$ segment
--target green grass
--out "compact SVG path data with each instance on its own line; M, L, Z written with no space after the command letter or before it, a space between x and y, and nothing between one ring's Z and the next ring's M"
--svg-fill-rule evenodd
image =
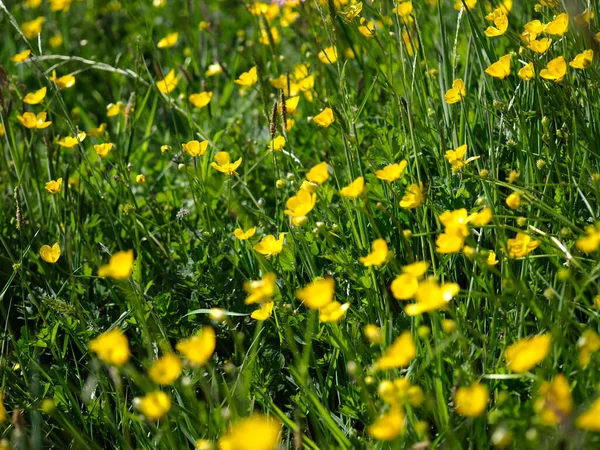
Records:
M0 0L0 122L6 132L0 138L0 293L3 330L0 357L1 390L8 416L0 431L14 449L186 449L202 438L215 442L238 420L260 411L282 422L281 448L407 448L427 441L430 448L487 448L496 445L503 432L512 436L511 448L593 448L600 443L599 434L576 427L576 420L598 397L600 358L595 353L585 368L579 362L578 341L585 330L598 331L599 253L583 253L574 243L600 216L600 111L598 107L598 17L582 27L573 18L588 6L598 16L600 1L558 2L556 8L515 1L505 35L485 37L487 8L500 2L480 0L474 9L457 12L450 1L415 3L410 25L393 12L393 1L364 2L360 16L348 23L340 13L347 5L309 0L292 8L299 18L287 28L281 21L289 12L281 10L259 43L268 15L253 16L242 2L169 0L162 9L147 1L75 0L68 11L52 11L47 1L37 8ZM390 291L390 283L412 261L429 261L428 275L462 288L447 307L410 318ZM200 369L185 364L181 379L160 388L145 374L152 362L207 324L217 331L215 355ZM377 393L379 383L404 377L423 390L422 405L404 404L404 432L389 442L373 439L366 429L390 408ZM465 243L482 254L440 254L435 241L444 229L438 217L445 211L481 209L490 206L493 221L471 231ZM339 323L319 323L319 313L299 303L294 292L323 275L336 279L335 300L351 305ZM283 75L289 88L297 65L306 63L315 83L311 102L302 91L293 129L284 132L281 116L271 114L282 94L269 82ZM330 179L318 187L316 204L303 226L293 226L285 212L287 199L296 194L310 167L325 160L330 168ZM535 406L540 387L560 373L567 377L574 407L556 426L543 426ZM540 56L520 47L523 25L536 18L545 23L564 10L570 14L569 31ZM541 334L552 335L550 351L541 363L522 374L507 369L506 350L515 340ZM87 349L90 341L111 328L121 328L129 340L131 359L121 368L108 366ZM256 305L245 305L244 281L261 279L267 272L277 275L274 314L264 322L249 318ZM374 372L374 363L404 330L412 331L417 356L404 368ZM454 393L476 381L485 385L491 396L485 412L474 419L462 416L455 410ZM570 68L560 84L539 77L547 62L562 55L568 61L590 47L597 55L586 70ZM121 280L97 277L97 271L115 252L133 249L136 258L131 277ZM143 418L134 400L159 388L172 400L171 410L158 422ZM367 268L359 262L376 238L386 239L391 254L384 266ZM527 233L541 245L524 258L509 258L507 243L519 232ZM252 248L263 235L286 233L283 251L267 259ZM426 201L410 211L398 206L409 185L424 182ZM45 112L52 125L44 130L26 130L16 117L26 111ZM244 161L230 177L209 166L220 150ZM467 143L467 157L480 157L455 174L444 154ZM501 81L485 74L486 67L513 51L511 75ZM389 184L376 178L375 171L406 158L408 166L400 179ZM444 95L457 77L464 80L468 94L460 103L446 104ZM361 175L367 191L357 199L341 197L339 190ZM210 141L206 155L191 158L180 146L193 139ZM170 95L160 94L156 83L173 68L180 81ZM41 37L23 37L23 23L45 16ZM40 247L57 242L62 250L55 265L42 261ZM209 106L197 110L186 98L205 89L214 93ZM287 137L284 151L268 151L272 116L276 132ZM59 76L73 74L77 84L61 91L49 79L54 68ZM331 106L336 122L323 129L309 119ZM89 135L71 150L57 145L58 140L81 130ZM380 326L384 342L372 345L363 334L367 323ZM46 86L49 93L40 105L23 104L24 95ZM233 82L255 65L259 81L247 89ZM361 17L377 22L375 36L368 39L358 31ZM339 59L329 66L319 61L318 52L335 45ZM256 235L244 242L233 238L234 229L258 226ZM157 41L176 30L180 36L174 48L158 49ZM97 157L92 144L111 141L115 147L105 159ZM518 69L533 60L536 74L529 82L517 77ZM63 190L52 196L43 186L62 176ZM518 210L509 209L504 201L514 191L522 197ZM32 49L31 59L17 65L9 59L25 49ZM230 312L222 323L210 320L212 307ZM107 118L106 106L121 101L123 113ZM106 122L108 135L90 138L89 131ZM208 66L219 61L224 72L206 77ZM495 250L499 265L486 265L487 250ZM455 320L455 332L443 331L443 319ZM407 48L401 33L408 33L417 52ZM64 42L53 48L48 41L59 33ZM146 184L136 184L136 175L145 174Z

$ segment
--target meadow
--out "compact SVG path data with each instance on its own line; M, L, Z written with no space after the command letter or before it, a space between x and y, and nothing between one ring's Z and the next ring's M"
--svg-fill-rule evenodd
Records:
M422 0L418 1L286 0L260 2L225 0L0 0L0 307L3 331L0 347L0 450L76 449L255 450L296 449L600 449L600 70L600 0Z

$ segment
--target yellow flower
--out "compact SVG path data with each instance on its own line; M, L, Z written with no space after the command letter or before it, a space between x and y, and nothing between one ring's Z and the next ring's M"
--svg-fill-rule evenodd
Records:
M461 101L466 95L466 88L462 79L457 79L452 83L452 88L448 90L445 94L445 100L447 104L453 104Z
M511 193L506 199L506 205L511 209L515 210L519 208L521 203L521 198L519 194L515 192Z
M403 31L402 34L402 39L406 48L407 52L407 54L411 57L413 57L415 53L415 49L419 49L419 41L416 39L411 39L410 35L405 31ZM434 75L433 71L437 71L436 69L431 69L430 74L430 75Z
M319 52L317 56L320 61L324 64L333 64L337 61L338 57L338 55L337 48L334 46L330 46Z
M258 80L257 68L258 67L254 66L247 72L242 73L236 81L235 79L235 83L239 85L248 87L254 85Z
M518 75L519 77L525 81L528 81L534 78L535 74L535 71L533 63L530 63L525 66L519 70Z
M55 48L60 47L63 43L63 38L62 34L58 33L49 38L49 43L52 48Z
M285 214L295 218L304 217L313 209L316 203L316 194L311 194L308 190L304 189L300 189L296 195L288 199L286 203L286 208L287 208L284 212Z
M152 381L158 384L167 385L174 383L179 377L182 371L182 363L179 357L172 353L168 353L156 361L148 370L148 375Z
M61 191L62 187L62 183L63 181L62 177L56 180L52 180L46 183L45 185L45 189L52 194L55 194Z
M5 134L5 130L3 124L0 123L0 137L4 136Z
M327 107L321 112L312 118L313 122L322 127L328 127L335 121L332 109Z
M390 288L394 297L399 300L407 300L413 298L418 289L419 283L419 279L426 273L429 263L423 261L419 262L416 262L402 268L403 273L395 278L391 284Z
M234 236L239 240L246 240L253 236L255 234L257 227L253 227L244 232L242 228L237 228L234 232Z
M364 328L364 334L371 344L379 344L383 343L383 334L380 328L373 324L367 324Z
M276 419L255 412L253 415L234 424L225 435L220 438L218 444L220 450L276 450L279 446L281 427L281 423Z
M278 136L273 139L270 142L268 147L269 149L274 151L278 151L284 148L286 143L286 140L284 136Z
M471 213L467 218L467 222L476 227L481 227L487 225L491 221L492 217L492 212L491 208L487 207L479 212Z
M508 25L508 19L506 15L502 14L493 20L495 27L489 26L485 31L485 35L489 37L495 37L503 35L507 31Z
M138 408L146 418L154 421L159 420L167 414L171 407L171 401L168 395L161 391L153 391L141 398Z
M487 74L495 78L502 79L510 75L511 69L511 56L507 54L499 58L499 60L488 67L485 71Z
M199 93L191 94L188 99L196 108L203 108L209 104L212 98L213 94L212 92L207 92L206 91Z
M543 383L539 390L537 399L534 404L534 409L539 416L541 424L549 426L554 426L564 421L567 417L571 415L573 408L573 403L568 381L564 374L558 374L552 381Z
M274 302L265 302L267 303L263 303L259 309L252 312L251 317L253 319L261 321L264 321L271 317L274 305Z
M146 182L146 178L144 174L138 174L136 177L136 182L139 184L144 184Z
M40 34L42 30L42 26L46 19L43 17L38 17L31 21L23 23L21 27L23 33L27 39L32 39L36 37Z
M340 192L341 195L348 198L357 198L363 193L364 189L364 177L359 177L347 186L341 189Z
M487 257L486 262L489 266L493 266L498 264L499 262L496 257L496 253L492 250L490 250Z
M115 279L125 279L130 277L131 275L134 262L134 254L132 249L127 251L120 251L113 254L110 258L108 264L103 266L98 269L98 276L103 277L109 277Z
M512 258L521 257L525 256L535 249L540 245L539 241L532 240L530 236L526 234L519 232L515 238L508 240L508 244L509 256Z
M186 143L182 143L182 148L189 154L193 157L200 156L204 155L208 147L209 142L206 140L200 142L197 140L192 140Z
M466 144L460 146L454 150L449 150L445 152L444 158L448 160L452 167L453 172L458 172L464 167L471 162L476 160L480 158L480 156L474 156L469 158L465 161L463 161L468 148Z
M58 141L57 140L57 144L63 147L67 148L71 148L75 147L78 143L80 143L84 141L86 137L86 133L84 132L79 132L76 137L70 136L68 136Z
M441 323L443 331L447 334L450 334L456 331L457 327L456 321L448 319L443 319Z
M300 98L299 96L295 96L285 100L285 109L287 114L294 114L297 109L297 107L299 103ZM283 109L281 103L278 107L278 108L281 113ZM286 79L286 83L287 85L287 81Z
M487 387L484 385L479 383L475 383L468 387L461 387L457 389L454 397L455 405L455 409L458 414L468 417L476 417L485 412L489 399L489 395Z
M590 226L586 227L586 235L585 235L576 240L576 247L581 251L587 253L591 253L597 250L600 245L600 223L597 223L596 226Z
M386 241L380 238L373 241L372 246L372 251L368 255L364 257L360 257L359 260L365 267L373 266L378 267L382 265L386 262L388 258L388 254L389 250Z
M319 318L320 322L327 323L337 323L345 317L346 312L350 305L350 303L346 303L342 304L336 301L332 301L324 307L319 311Z
M175 70L171 69L169 73L161 80L156 83L158 88L161 93L166 94L170 94L177 86L179 79L175 75Z
M16 117L22 125L29 129L42 129L46 128L52 124L52 121L46 121L47 112L42 112L38 113L37 116L33 113L29 112L25 112L22 116L20 115Z
M42 87L42 88L32 93L27 93L23 100L24 102L31 105L35 105L41 103L44 99L46 95L47 91L47 87Z
M469 10L473 9L476 5L477 4L477 0L457 0L454 4L454 9L456 10L460 10L464 8L463 1L467 8Z
M576 56L569 64L572 67L578 69L585 69L589 67L592 63L594 55L593 50L589 49L584 51Z
M406 1L398 4L395 9L396 14L397 14L401 17L405 17L410 15L413 11L413 5L411 1Z
M546 53L546 52L549 48L552 42L552 38L542 38L544 39L536 40L531 40L529 43L527 47L536 53L541 55L542 54Z
M320 185L321 184L328 180L329 176L328 168L326 162L321 162L310 169L306 175L306 179L309 181Z
M435 280L426 280L418 285L415 297L416 303L410 304L405 307L405 313L409 316L413 316L421 314L425 312L430 312L445 307L450 300L460 291L459 285L455 283L444 283L440 286Z
M113 117L118 115L124 112L125 108L125 105L120 101L119 101L115 104L111 103L106 106L107 113L107 117Z
M265 303L270 301L275 294L276 280L276 275L272 273L266 273L261 280L249 281L244 281L244 290L249 294L245 301L245 304Z
M364 18L360 18L360 25L358 28L358 32L366 38L371 38L375 35L376 31L375 24L373 21L369 21Z
M407 165L407 161L404 160L399 163L389 165L380 170L377 170L375 173L378 179L390 182L397 180L401 177Z
M242 157L232 163L228 152L222 152L217 153L214 157L215 161L211 163L211 167L219 171L228 175L237 175L236 169L239 167L242 161Z
M408 330L403 332L376 362L375 368L379 370L391 369L408 366L411 361L416 357L416 347L410 332Z
M73 0L49 0L51 10L56 12L61 11L68 11L70 8L71 4Z
M551 335L546 334L519 340L507 348L505 356L508 369L514 372L521 373L529 370L544 360L550 350L551 340Z
M8 416L7 413L4 403L4 394L0 392L0 423L2 423L6 421ZM7 450L9 450L8 443L4 448ZM0 449L2 449L3 445L2 441L1 443L0 441Z
M425 194L423 184L421 181L419 184L412 184L408 187L406 192L400 202L400 206L405 209L413 209L418 207L424 202L425 198Z
M569 22L569 18L566 13L562 13L556 16L554 20L544 26L544 32L548 34L553 35L561 36L565 34L568 30Z
M362 1L357 3L352 3L347 5L345 9L341 10L339 14L349 23L361 13L363 6Z
M300 301L307 307L311 309L319 309L324 307L333 301L335 286L335 282L333 278L324 278L315 280L300 290L296 291L296 298Z
M89 350L97 354L98 358L107 364L111 365L120 366L124 364L128 361L130 356L128 340L121 330L116 328L102 334L88 343Z
M540 77L546 79L558 82L562 81L565 75L567 70L567 66L565 58L563 56L559 56L559 57L552 60L548 63L546 68L540 71Z
M588 410L578 416L575 423L578 428L582 429L596 432L600 432L600 398L595 400Z
M269 235L265 237L258 243L253 247L255 251L267 257L279 254L283 250L284 239L285 233L280 233L277 240L273 235Z
M42 0L23 0L23 4L24 8L34 9L40 6L42 2Z
M404 414L400 408L396 407L386 414L378 418L373 424L369 426L367 430L370 436L378 440L392 440L404 432L405 424L405 418Z
M590 12L588 8L586 8L582 13L575 16L574 17L574 22L579 25L583 26L588 24L591 18L593 18L594 14Z
M13 62L17 63L21 63L27 60L29 57L31 53L31 49L27 49L23 51L14 55L10 60Z
M102 158L106 157L109 154L113 147L113 143L105 143L101 144L96 144L94 145L94 149L97 155Z
M213 354L216 346L216 338L214 329L209 326L204 326L198 334L178 342L175 348L185 356L192 366L199 366L203 365L209 361Z
M205 73L205 76L208 77L215 76L220 74L224 72L220 64L218 62L209 65Z
M262 27L261 28L259 39L259 42L264 45L270 45L269 32L273 42L273 44L277 44L281 41L281 37L277 28L273 26L267 32L267 29Z
M170 48L176 45L178 41L179 33L177 32L173 32L160 39L158 43L157 42L157 47L160 49L166 48Z
M61 254L61 250L59 244L55 243L51 248L49 245L43 245L40 250L40 255L43 260L48 263L52 263L52 264L57 262Z
M600 336L592 329L588 329L583 332L577 343L577 346L579 350L579 364L585 368L590 362L592 353L600 350Z
M49 80L52 81L57 84L58 88L62 90L67 89L75 85L76 80L74 76L69 74L61 77L57 77L56 75L56 71L53 71L51 77L49 77Z

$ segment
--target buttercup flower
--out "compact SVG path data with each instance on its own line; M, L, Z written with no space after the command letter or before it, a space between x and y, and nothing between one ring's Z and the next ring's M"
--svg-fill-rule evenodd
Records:
M502 79L510 75L511 69L511 55L503 55L499 60L488 67L485 71L487 74L495 78Z
M580 365L585 368L590 363L592 354L600 350L600 335L591 329L586 329L583 333L577 342L577 346L579 350L579 356L578 360Z
M274 273L266 273L261 280L251 281L244 281L244 290L249 294L245 301L245 305L259 303L263 304L270 301L276 292L275 290L276 284L275 285L276 277Z
M542 54L546 53L550 46L552 42L552 38L542 38L544 39L530 41L527 47L536 53L541 55Z
M23 23L21 27L23 33L27 39L32 39L36 37L41 33L43 24L46 20L45 17L40 16L33 20L28 22Z
M552 381L543 383L539 390L537 399L534 404L534 409L538 415L541 423L548 426L554 426L564 421L567 417L571 415L573 408L573 404L569 384L564 374L558 374Z
M350 303L346 303L342 304L336 301L332 301L324 307L320 309L319 314L319 321L323 323L337 323L345 317L346 312L350 305Z
M270 141L268 148L273 151L278 151L284 148L286 143L285 137L283 136L278 136L276 137Z
M113 254L110 258L108 264L103 266L98 269L98 277L109 277L115 279L125 279L131 276L134 260L134 254L132 249L127 251L120 251Z
M23 102L31 105L35 105L41 103L44 99L46 95L47 91L47 87L42 87L42 88L34 92L26 94L26 95L23 100Z
M23 51L14 55L14 56L10 58L11 61L17 63L21 63L25 61L30 57L31 51L30 49L27 49Z
M320 113L312 118L312 121L318 125L325 128L330 126L334 121L334 117L333 112L331 108L327 107Z
M460 288L458 284L454 283L444 283L440 285L435 280L428 280L419 283L417 289L415 297L416 302L406 306L404 310L408 316L413 316L428 312L434 311L438 309L446 307L447 303L459 292Z
M89 350L97 354L98 358L108 365L120 366L124 364L128 361L130 356L128 340L121 330L116 328L102 334L88 343Z
M400 206L405 209L413 209L418 207L424 202L425 198L425 194L423 184L421 181L419 184L412 184L408 187L406 192L400 202Z
M253 236L255 234L257 227L253 227L244 232L242 228L237 228L234 232L234 236L239 240L246 240Z
M508 19L506 15L502 14L493 19L494 27L490 26L485 31L485 35L489 37L495 37L503 35L506 31L508 27Z
M572 67L578 69L586 69L592 64L594 55L593 50L589 49L584 51L576 56L569 64Z
M216 338L214 329L209 326L204 326L198 334L177 343L176 349L183 354L192 366L201 366L207 363L213 355L216 345Z
M154 363L148 370L148 375L156 384L168 385L174 383L179 377L182 371L182 363L179 357L172 353L167 353L161 358L154 362Z
M596 432L600 432L600 397L593 402L593 403L588 410L583 413L577 418L575 423L578 428L582 429Z
M80 143L84 141L86 137L86 133L84 132L79 132L76 137L70 136L68 136L58 141L56 143L62 147L68 148L72 148L74 147L79 143Z
M254 246L254 250L263 255L267 257L273 256L278 254L283 250L284 239L285 233L280 233L277 240L273 235L269 235L265 237L258 243Z
M157 86L160 92L164 94L169 94L175 90L179 81L175 74L175 70L171 69L169 73L161 80L156 83Z
M204 140L201 142L197 140L192 140L186 143L182 143L182 148L189 154L193 157L205 155L209 143L208 140Z
M155 421L160 419L165 416L171 407L171 401L168 395L161 391L153 391L141 398L138 408L147 419Z
M506 349L505 357L508 369L514 372L521 373L529 370L544 360L550 350L551 340L551 335L545 334L526 339L520 339Z
M288 199L286 203L286 208L287 208L284 212L285 214L295 218L305 217L314 207L316 203L316 194L312 194L308 191L304 189L300 189L296 195Z
M556 82L562 81L565 75L567 70L567 66L565 58L563 56L559 56L548 63L546 68L540 71L540 77L546 79Z
M468 387L461 387L457 389L454 397L455 405L455 409L458 414L469 417L476 417L485 412L489 399L489 395L487 387L484 384L476 383Z
M553 35L562 36L568 31L569 19L568 15L565 13L561 13L552 21L544 26L544 32L548 34Z
M403 267L402 270L403 273L396 277L391 284L390 288L394 297L399 300L408 300L414 297L417 292L419 285L419 280L426 273L429 263L421 261Z
M262 304L260 308L251 313L251 318L260 321L264 321L271 317L274 305L274 302L267 302Z
M61 250L59 244L55 243L51 248L49 245L43 245L40 250L40 256L45 262L53 264L57 262L61 254Z
M530 63L525 66L519 70L518 75L522 80L527 81L532 80L535 75L535 71L533 63Z
M338 55L337 48L334 46L330 46L319 52L317 56L320 61L324 64L333 64L337 61L338 57Z
M377 170L375 173L378 178L385 181L390 182L397 180L401 177L407 165L407 161L405 159L399 163L389 165L380 170Z
M306 179L311 182L318 184L321 184L328 180L329 176L328 168L326 162L321 162L310 169L306 175Z
M372 249L371 253L364 257L360 257L359 260L365 267L373 266L378 267L382 265L387 261L388 257L389 250L387 244L385 240L380 238L375 240L372 244Z
M239 78L234 82L239 85L248 87L254 85L258 80L257 69L256 65L247 72L242 73Z
M236 170L240 165L242 161L242 157L232 163L228 152L222 152L217 153L214 157L215 161L211 163L211 167L219 171L228 175L237 175Z
M466 88L462 79L458 79L453 82L452 87L445 94L445 100L447 104L453 104L461 101L466 95Z
M69 74L59 77L56 76L56 71L53 71L51 77L49 77L50 81L52 81L57 84L58 88L62 90L67 89L75 85L76 80L74 76Z
M62 190L62 184L63 180L62 177L56 180L52 180L46 183L45 185L45 189L52 194L56 194Z
M513 258L524 257L540 245L539 241L532 240L530 236L526 234L519 232L515 238L508 240L508 248L510 257Z
M509 208L514 210L518 209L521 203L521 198L519 194L515 192L512 192L506 199L506 204Z
M333 278L323 278L314 281L296 292L296 298L300 301L307 307L311 309L319 309L324 307L333 301L335 282Z
M125 110L125 105L120 101L116 102L118 103L111 103L106 106L107 113L107 117L113 117L118 115L124 112Z
M204 92L192 94L187 98L195 107L200 109L203 108L209 104L212 98L213 94L212 92L208 92L204 91Z
M160 49L166 48L170 48L176 45L178 40L179 34L178 32L173 32L160 39L158 43L157 42L157 47Z
M340 194L345 197L352 198L356 198L360 196L364 191L364 177L360 176L347 186L340 190Z
M403 433L405 426L405 416L400 408L393 408L391 411L384 415L379 417L367 430L370 436L378 440L390 441L394 439L398 436Z
M42 129L46 128L52 124L52 121L46 121L47 112L42 112L38 113L37 116L33 113L29 112L25 112L22 116L20 114L17 118L22 125L29 129Z
M96 144L94 145L94 149L97 155L102 158L106 157L109 154L113 147L113 143L106 143L102 144Z
M281 424L277 419L256 413L248 418L243 419L234 424L225 435L220 438L218 443L219 449L228 450L277 450L280 440Z
M391 369L401 367L406 367L416 357L416 347L412 337L410 331L404 331L375 363L375 368L379 370Z

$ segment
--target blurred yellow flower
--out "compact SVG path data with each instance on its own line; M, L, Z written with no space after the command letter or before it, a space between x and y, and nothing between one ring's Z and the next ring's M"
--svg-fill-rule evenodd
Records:
M454 8L455 10L459 10L463 9L466 4L467 9L471 10L472 9L476 6L477 2L477 0L460 0L456 0L454 4ZM464 5L463 2L463 1L464 1Z
M257 229L257 227L256 226L251 228L244 232L242 228L237 228L234 232L234 236L239 240L246 240L253 236L254 236L255 233Z
M40 34L42 30L42 26L46 20L44 17L40 16L33 20L28 22L23 23L21 27L23 33L27 39L32 39L36 37Z
M594 54L593 50L589 49L582 52L575 56L575 58L568 64L572 67L578 69L586 69L592 64L593 60Z
M445 100L447 104L453 104L461 101L466 95L466 88L462 79L458 79L453 82L452 86L445 94Z
M58 33L49 38L49 43L52 48L56 48L60 47L63 43L63 38L62 34Z
M562 81L567 71L567 66L565 58L562 55L548 62L548 63L546 68L540 71L540 77L546 79L551 80L558 83L558 82Z
M327 107L321 112L312 118L313 122L322 127L328 127L335 121L332 109Z
M56 75L56 71L52 71L52 76L49 77L49 80L54 82L57 84L58 88L62 90L70 88L75 85L76 81L75 77L72 75L68 74L61 77L57 77Z
M384 264L387 260L389 251L387 243L384 239L379 238L374 241L373 242L371 247L372 251L368 255L364 257L360 257L359 260L365 267L373 266L378 267Z
M113 117L118 115L124 112L125 109L125 105L120 101L116 102L118 103L111 103L106 106L107 113L107 117Z
M61 191L62 187L62 183L63 181L62 177L56 180L52 180L46 183L45 185L45 189L52 194L55 194Z
M324 307L333 301L335 289L335 282L333 278L324 278L315 280L296 292L296 298L300 301L307 307L311 309L319 309Z
M340 190L340 194L345 197L352 198L356 198L360 196L364 191L364 177L360 176L347 186Z
M379 344L383 343L384 338L381 329L377 326L373 324L367 324L364 328L364 334L371 344Z
M235 83L239 85L248 87L254 85L258 80L257 68L258 67L254 66L247 72L242 73L236 81L235 79Z
M376 171L375 174L379 180L380 179L389 182L395 181L401 177L407 165L407 160L403 160L399 163L392 164L387 166L382 169Z
M134 253L132 249L127 251L118 251L111 256L107 265L101 266L98 270L98 277L109 277L115 279L125 279L131 277L134 260Z
M270 301L275 294L276 280L276 275L272 273L266 273L261 280L249 281L244 281L244 289L249 295L245 300L245 304L265 303Z
M80 143L84 141L86 137L86 133L84 132L79 132L76 137L70 136L68 136L58 141L57 140L57 144L63 147L67 148L71 148L75 147L78 143Z
M479 383L475 383L468 387L461 387L456 390L454 397L455 409L458 414L468 417L476 417L485 412L489 399L489 393L487 387L484 385Z
M304 189L300 189L295 196L289 198L286 202L286 207L287 209L283 212L287 215L296 218L305 217L314 207L316 203L316 193L311 194L308 190Z
M519 373L526 372L544 360L550 350L551 342L551 336L547 334L536 336L529 338L524 338L517 341L507 348L505 355L506 363L509 370Z
M416 347L410 332L408 330L403 332L375 363L375 369L380 370L391 369L408 366L411 361L416 357Z
M47 91L47 87L42 87L42 88L34 92L26 94L26 95L23 100L23 102L31 105L35 105L41 103L44 99L46 95Z
M257 413L255 413L251 416L237 422L229 429L227 433L219 439L218 444L220 450L277 450L280 440L281 424L277 419Z
M425 198L425 194L423 184L421 181L419 184L412 184L408 187L406 192L400 202L400 206L405 209L413 209L419 207L424 202Z
M487 257L486 262L489 266L493 266L498 264L499 262L496 257L496 253L492 250L490 250Z
M548 49L549 49L552 42L552 38L542 38L544 39L535 40L531 40L528 44L527 48L531 49L531 50L540 55L546 53Z
M252 311L251 318L260 321L264 321L271 317L274 305L274 302L270 302L262 303L261 307L253 312Z
M328 168L326 162L322 162L315 165L308 171L306 175L306 179L311 182L318 184L321 184L328 180L329 176Z
M196 108L203 108L209 104L212 98L213 94L212 92L208 92L204 91L199 93L192 94L187 98Z
M538 396L534 403L534 409L538 415L542 425L551 426L557 425L564 421L567 417L571 415L573 408L572 396L567 378L562 374L557 374L552 381L543 383L538 392Z
M342 10L338 13L343 17L345 21L349 23L360 14L363 8L363 2L359 2L357 3L352 3L348 5Z
M90 129L88 133L89 137L95 138L98 137L102 136L106 131L106 126L108 126L104 123L102 123L99 127Z
M30 57L31 51L30 49L27 49L23 51L14 55L14 56L10 58L11 61L17 63L21 63L25 61Z
M88 343L89 350L97 354L98 358L108 365L120 366L128 362L130 356L128 340L121 330L116 328L102 334Z
M535 75L535 71L533 63L530 63L525 66L519 70L518 75L522 80L527 81L533 79Z
M150 420L156 421L165 416L171 408L171 401L168 395L161 391L153 391L141 398L138 407L144 416Z
M404 311L409 316L413 316L421 314L425 312L431 312L446 307L447 303L460 291L459 285L455 283L444 283L440 286L436 280L427 280L418 284L417 290L415 296L416 303L406 305Z
M136 182L139 184L144 184L146 181L146 176L143 174L138 174L136 177Z
M506 205L511 209L515 210L519 208L521 203L521 198L519 194L520 193L512 192L506 199Z
M235 161L236 162L231 162L230 156L228 152L221 151L214 156L214 162L211 163L211 167L219 171L228 175L237 175L236 171L242 162L242 157Z
M157 47L160 49L166 48L170 48L176 45L178 41L179 33L177 32L173 32L160 39L158 43L157 42Z
M53 264L57 262L61 254L61 250L59 244L55 243L51 248L49 245L43 245L40 250L40 256L45 262Z
M588 410L583 413L577 418L575 423L578 428L582 429L596 432L600 432L600 398L597 398L592 404Z
M278 136L276 137L270 141L268 148L273 151L278 151L284 148L286 143L286 140L284 136Z
M205 364L209 361L213 354L216 346L216 337L214 329L209 326L203 326L199 333L189 338L183 340L176 344L176 349L185 356L192 366L200 366Z
M419 287L419 280L426 273L429 263L422 261L413 263L402 268L403 273L396 277L391 283L390 288L394 297L399 300L408 300L414 297Z
M508 246L509 256L512 258L524 257L539 246L541 242L533 240L529 235L519 232L514 239L508 239Z
M186 143L182 143L182 147L187 153L193 157L199 156L203 156L206 152L209 143L208 140L204 140L201 142L197 140L192 140Z
M579 364L585 368L589 363L591 359L591 355L600 349L600 335L592 329L586 329L583 333L577 342L577 346L579 350Z
M511 56L508 54L500 57L498 61L490 65L485 71L489 75L495 78L503 79L510 75L511 69Z
M404 432L405 424L405 416L400 408L396 407L386 414L381 416L371 425L367 429L369 435L375 439L388 441L394 439Z
M68 11L70 8L71 4L74 0L49 0L50 8L51 10L55 12L62 11Z
M46 121L47 112L41 112L36 115L30 112L25 112L22 116L18 114L17 118L21 124L25 127L29 129L42 129L46 128L52 124L52 121Z
M113 147L113 143L105 143L101 144L96 144L94 145L94 149L97 155L102 158L106 157L109 154Z
M338 57L338 54L337 49L335 46L331 46L326 48L319 52L317 56L320 61L324 64L333 64L337 61Z
M332 301L319 310L319 318L320 322L327 323L337 323L345 317L346 312L350 305L350 303L346 303L342 304L336 301Z
M283 249L285 233L280 233L277 240L273 235L269 235L265 237L258 243L253 247L255 251L267 257L279 254Z
M403 1L405 2L398 3L395 9L396 14L397 14L401 17L405 17L410 15L413 11L413 6L412 1Z
M582 26L587 25L590 21L590 19L594 17L594 15L587 7L582 13L574 16L574 22L578 25Z
M167 75L161 80L156 83L158 88L161 93L165 94L169 94L174 91L178 84L179 80L175 74L175 70L171 69Z
M154 363L148 370L148 375L152 381L158 384L167 385L174 383L179 377L182 371L182 363L179 357L172 353L167 353L161 358L154 362Z
M210 64L205 72L205 77L210 77L218 75L222 73L223 73L223 69L220 64L218 62L211 64Z
M478 212L471 213L467 218L467 222L473 226L477 227L481 227L487 225L491 221L492 217L492 212L491 208L487 207Z
M508 19L506 15L502 14L493 19L494 27L490 26L485 31L485 35L489 37L496 37L501 36L507 31L508 25Z

